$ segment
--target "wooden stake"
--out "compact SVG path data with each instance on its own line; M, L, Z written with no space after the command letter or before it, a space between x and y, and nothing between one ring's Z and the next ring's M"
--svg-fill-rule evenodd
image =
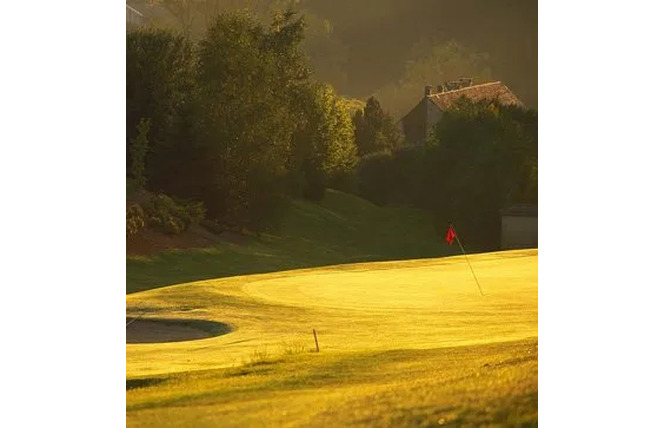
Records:
M315 329L313 329L313 333L315 341L316 349L317 354L319 352L319 348L317 336Z

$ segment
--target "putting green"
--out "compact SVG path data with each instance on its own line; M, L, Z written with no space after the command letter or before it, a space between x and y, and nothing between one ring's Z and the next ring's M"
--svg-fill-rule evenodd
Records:
M157 318L198 319L225 323L233 327L233 332L220 336L186 342L126 344L128 378L151 376L165 373L232 366L251 360L253 355L276 355L315 347L311 330L316 328L322 352L398 349L425 349L506 341L537 337L538 320L537 311L537 250L517 250L468 256L485 295L481 296L465 258L461 256L433 259L353 264L266 274L242 276L184 284L127 295L128 317L144 313L144 319Z

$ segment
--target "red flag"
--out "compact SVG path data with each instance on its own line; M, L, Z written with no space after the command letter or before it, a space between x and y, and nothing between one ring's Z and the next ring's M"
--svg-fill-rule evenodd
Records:
M446 237L446 241L450 244L448 245L453 245L453 243L457 235L452 225L450 225L447 231Z

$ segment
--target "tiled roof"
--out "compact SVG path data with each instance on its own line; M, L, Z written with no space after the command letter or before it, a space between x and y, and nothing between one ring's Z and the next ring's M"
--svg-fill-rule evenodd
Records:
M449 108L460 98L465 97L474 102L485 100L497 99L501 104L508 105L512 104L520 106L523 106L522 102L511 92L509 88L500 81L486 83L429 95L426 97L430 100L442 110Z

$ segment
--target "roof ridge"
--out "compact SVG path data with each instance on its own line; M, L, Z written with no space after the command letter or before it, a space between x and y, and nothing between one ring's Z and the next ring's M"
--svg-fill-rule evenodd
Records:
M441 92L434 94L427 95L428 98L435 97L439 98L437 97L440 95L448 94L466 90L474 88L499 84L503 84L502 83L501 81L496 81L492 82L489 82L481 84L468 86L463 88L456 89L448 91Z

